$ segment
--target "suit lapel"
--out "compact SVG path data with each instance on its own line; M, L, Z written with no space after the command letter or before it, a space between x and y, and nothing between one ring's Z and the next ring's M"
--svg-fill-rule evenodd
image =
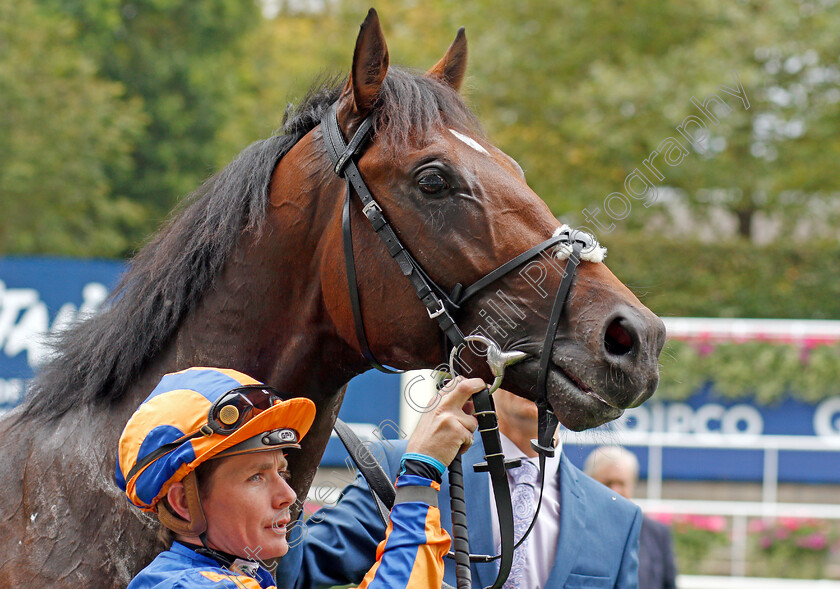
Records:
M582 544L579 540L582 536L586 518L586 504L581 494L576 474L570 468L565 454L561 454L560 467L557 472L560 479L560 527L557 552L554 563L545 587L562 587L566 580L576 560Z

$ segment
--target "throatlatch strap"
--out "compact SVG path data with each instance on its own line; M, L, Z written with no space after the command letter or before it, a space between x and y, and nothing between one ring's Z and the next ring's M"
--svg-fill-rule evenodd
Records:
M342 216L342 236L345 255L345 268L348 281L349 295L356 333L361 352L368 363L379 371L391 374L399 374L404 371L386 368L377 361L369 347L364 326L359 298L353 250L351 223L350 219L351 209L351 188L348 180Z

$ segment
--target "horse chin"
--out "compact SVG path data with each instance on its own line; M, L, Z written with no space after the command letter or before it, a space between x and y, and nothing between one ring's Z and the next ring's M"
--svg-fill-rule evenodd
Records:
M548 376L547 391L549 402L555 414L563 425L572 431L580 431L593 428L618 418L623 414L624 409L614 406L595 391L580 387L567 373L553 364Z
M618 418L623 414L625 408L616 405L615 401L609 400L606 394L595 390L585 385L569 371L551 361L549 368L547 384L547 394L549 403L561 423L570 430L577 431L593 428ZM503 386L508 382L513 386L512 390L523 390L522 396L534 400L534 392L539 368L537 360L533 359L510 367L510 379Z

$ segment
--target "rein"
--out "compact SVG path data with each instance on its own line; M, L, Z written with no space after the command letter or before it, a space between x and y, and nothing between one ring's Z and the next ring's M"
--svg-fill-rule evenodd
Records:
M452 347L452 355L475 336L464 336L453 316L467 299L546 249L559 244L571 249L550 317L540 358L540 368L537 385L539 419L538 439L531 441L532 448L539 454L540 472L544 473L546 456L554 456L554 435L558 422L547 400L547 380L552 344L583 248L598 245L591 236L567 228L506 262L465 288L458 282L449 294L429 276L401 242L362 178L356 161L372 133L372 119L366 116L348 144L338 124L336 102L328 111L321 122L323 137L336 174L345 179L347 187L342 215L342 231L345 262L356 335L363 356L375 368L386 373L400 373L383 366L375 358L368 344L360 306L353 251L350 213L352 193L357 193L362 205L362 212L412 285L431 319L435 319L439 327ZM453 544L455 550L447 555L455 559L459 589L471 588L470 562L490 562L499 558L499 572L491 589L501 588L510 573L514 550L532 530L539 512L545 476L541 476L540 497L533 520L524 535L514 544L512 504L505 470L521 465L519 460L506 461L502 452L497 418L490 393L500 385L505 364L501 364L499 375L490 363L496 379L493 390L489 387L472 396L487 461L474 466L475 472L488 471L496 500L501 540L500 555L473 555L469 553L460 455L450 465L450 493L452 498ZM387 526L387 511L393 504L393 485L376 461L362 455L364 446L346 425L337 420L336 431L359 469L367 479L379 511ZM494 343L488 339L488 358L491 344L500 352Z

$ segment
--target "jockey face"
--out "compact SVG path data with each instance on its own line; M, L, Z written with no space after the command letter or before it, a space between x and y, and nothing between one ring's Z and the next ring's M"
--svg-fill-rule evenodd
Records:
M202 503L207 519L207 546L244 558L267 560L285 555L289 548L286 538L286 525L290 521L289 509L297 497L288 483L288 466L282 450L250 453L219 459L222 463L213 472L206 486L207 492L202 497Z

